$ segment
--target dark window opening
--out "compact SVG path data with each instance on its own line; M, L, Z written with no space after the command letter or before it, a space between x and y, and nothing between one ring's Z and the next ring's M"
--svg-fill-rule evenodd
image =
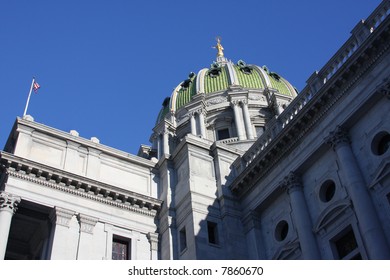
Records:
M124 238L114 236L113 240L112 249L112 260L129 260L130 258L130 241Z
M179 235L180 241L180 252L183 252L187 247L186 233L186 229L184 227L181 231L180 229Z
M217 131L217 135L219 141L220 140L231 138L230 137L229 129L227 128L223 129L221 129Z
M357 259L362 257L358 251L358 247L356 239L353 231L351 227L349 227L347 231L344 234L333 241L336 248L336 249L339 259L343 259L347 257L347 259Z
M244 74L248 74L248 75L252 73L252 69L248 67L242 67L241 70Z
M287 222L288 221L282 220L277 225L275 229L275 238L277 241L281 241L285 240L288 234L289 230L289 226Z
M320 200L323 202L327 202L331 201L335 194L336 190L336 186L333 180L328 180L327 181L323 183L320 189L319 194Z
M388 132L384 131L380 132L373 138L371 145L372 152L376 155L380 155L379 156L384 154L389 150L390 146L390 135Z
M219 244L218 237L218 228L217 224L213 222L207 221L208 238L208 242L211 244Z

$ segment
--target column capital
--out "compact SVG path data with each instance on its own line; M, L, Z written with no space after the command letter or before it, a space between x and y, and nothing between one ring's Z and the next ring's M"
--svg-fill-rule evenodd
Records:
M350 140L348 134L346 130L340 126L337 126L335 130L330 132L328 136L324 139L326 143L330 145L332 148L336 148L338 146L342 144L349 144L350 142Z
M239 106L239 103L242 101L237 99L235 100L231 100L231 106L234 107Z
M50 215L50 219L53 224L60 225L67 227L69 227L69 225L70 221L75 213L74 211L58 207L55 207L51 213Z
M94 217L82 214L79 213L77 217L79 221L80 227L80 232L83 232L91 234L93 233L93 230L95 226L98 221L98 219Z
M6 192L1 192L0 195L0 210L3 211L3 210L13 212L11 213L15 214L17 207L21 200L22 199L18 196L16 196Z
M290 193L294 191L302 189L303 185L302 184L301 177L295 172L290 172L283 180L281 185L287 189L288 193Z

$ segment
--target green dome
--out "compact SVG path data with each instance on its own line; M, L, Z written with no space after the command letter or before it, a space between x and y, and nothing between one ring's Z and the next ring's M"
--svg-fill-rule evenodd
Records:
M272 90L280 94L294 97L297 95L297 91L290 83L275 72L270 72L266 66L260 67L256 65L248 64L241 60L236 63L229 61L223 57L217 57L218 61L211 64L209 68L202 69L196 74L192 72L189 74L188 78L179 84L172 93L170 98L164 99L163 107L158 115L157 124L163 119L168 112L174 113L187 104L190 103L193 97L198 94L210 94L227 91L231 85L238 86L245 89L259 90L259 94L266 90Z

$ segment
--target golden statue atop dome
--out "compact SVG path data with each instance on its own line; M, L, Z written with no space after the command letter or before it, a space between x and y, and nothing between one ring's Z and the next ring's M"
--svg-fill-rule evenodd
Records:
M224 57L223 49L224 51L224 49L220 42L221 42L221 37L219 36L216 37L217 43L217 45L212 48L214 48L218 50L217 55L217 57Z

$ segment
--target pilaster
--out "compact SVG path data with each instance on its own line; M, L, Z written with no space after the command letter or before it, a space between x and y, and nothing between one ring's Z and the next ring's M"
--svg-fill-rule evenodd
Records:
M74 211L58 207L55 207L50 215L50 219L53 225L52 237L51 254L50 259L69 260L76 260L78 242L79 236L78 232L77 221L75 221L75 213Z
M78 214L77 216L80 228L79 229L79 239L77 253L77 259L92 259L96 256L93 255L94 250L92 249L93 245L92 243L93 239L93 231L95 226L98 221L98 219L84 214Z
M158 235L157 233L153 233L149 232L147 235L148 240L150 244L150 259L153 260L157 260L158 258Z

